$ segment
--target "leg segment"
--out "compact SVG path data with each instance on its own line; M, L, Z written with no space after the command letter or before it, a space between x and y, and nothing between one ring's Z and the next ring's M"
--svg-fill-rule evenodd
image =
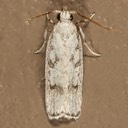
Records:
M51 19L50 18L48 13L46 16L48 21L53 24L55 24L53 20Z
M47 28L44 33L44 42L40 48L33 53L38 54L40 51L41 53L41 51L44 47L47 42L47 39L48 31L51 32L51 30ZM49 22L53 24L55 24L53 20L51 19L50 18L48 14L46 16L48 17L46 17Z
M38 54L44 47L47 42L47 28L44 33L44 42L40 48L33 53Z
M91 56L98 57L100 56L100 54L92 51L90 47L89 49L89 45L88 47L87 43L85 43L85 36L83 31L81 27L79 25L78 27L80 28L78 28L82 38L83 38L83 42L88 51Z
M76 21L75 25L76 24L77 26L78 23L85 22L87 25L90 21L91 20L83 19L85 20L80 20ZM95 15L95 13L92 13L89 19L92 19Z

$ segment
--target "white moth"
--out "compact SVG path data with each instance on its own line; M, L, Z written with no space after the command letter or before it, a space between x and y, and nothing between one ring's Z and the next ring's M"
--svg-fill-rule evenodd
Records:
M34 53L39 53L47 42L46 58L45 63L45 98L46 112L48 116L49 120L59 120L63 119L70 120L74 119L75 120L79 118L81 113L82 100L82 96L83 74L83 50L82 45L84 44L89 52L94 56L100 56L100 54L93 52L88 46L85 42L85 37L83 31L79 25L77 24L82 21L78 21L74 24L72 20L73 18L73 14L78 14L83 17L82 15L75 11L69 11L68 12L67 7L63 7L62 11L58 10L53 11L52 13L58 14L58 20L59 20L54 26L52 31L51 32L49 37L47 37L47 30L45 30L44 37L45 42L44 43L39 50L38 50ZM53 23L54 22L50 19L48 14L52 12L48 12L42 15L47 15L48 20ZM94 15L94 13L90 18L86 18L89 20L84 19L83 22L89 22Z

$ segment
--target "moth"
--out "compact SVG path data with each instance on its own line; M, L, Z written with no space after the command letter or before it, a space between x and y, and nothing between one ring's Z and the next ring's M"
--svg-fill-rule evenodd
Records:
M101 55L97 53L96 53L90 49L85 40L85 36L83 31L79 23L83 22L88 23L89 21L94 22L94 23L107 29L111 29L104 26L92 20L92 19L94 15L93 13L90 18L87 17L76 11L69 11L65 5L62 10L56 10L39 15L31 18L32 19L45 15L46 15L48 20L52 23L54 24L53 29L50 33L49 37L47 28L44 33L44 42L41 47L41 48L34 52L39 53L44 47L46 43L47 45L46 51L45 68L45 100L46 112L48 116L49 120L60 120L64 119L69 120L76 120L80 117L81 111L82 101L82 97L83 75L83 45L84 45L91 55L95 56L96 57ZM57 15L58 22L54 23L49 17L49 13L53 13ZM83 17L84 18L83 20L79 20L74 23L73 20L73 16L76 14Z

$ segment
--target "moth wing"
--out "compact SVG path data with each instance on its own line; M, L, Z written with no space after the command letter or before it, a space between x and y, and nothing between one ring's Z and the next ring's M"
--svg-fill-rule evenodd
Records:
M72 38L69 38L72 40L67 40L67 42L72 42L74 47L72 50L69 50L68 48L69 53L65 58L65 59L69 59L70 58L69 64L70 66L63 68L59 68L61 67L61 61L57 60L60 59L57 52L58 49L55 49L55 45L56 47L57 43L64 43L62 39L61 38L57 39L59 40L59 42L55 41L53 38L53 33L51 33L51 34L48 41L46 54L45 73L45 79L46 77L45 86L46 84L45 91L45 97L46 111L48 115L49 119L58 119L62 117L64 117L68 119L78 119L80 115L81 110L82 98L82 91L83 71L83 56L82 43L81 38L79 34ZM67 74L70 74L69 78L65 75L64 76L64 72L67 72ZM69 80L68 85L64 83L68 82L63 80L67 80L67 77ZM68 46L67 48L65 47L66 48L61 50L67 50ZM67 60L63 61L62 62L62 66L63 64L63 63ZM76 41L74 43L74 39L75 37ZM58 44L59 45L62 46L62 44ZM69 48L71 47L70 45ZM60 81L60 85L59 83Z

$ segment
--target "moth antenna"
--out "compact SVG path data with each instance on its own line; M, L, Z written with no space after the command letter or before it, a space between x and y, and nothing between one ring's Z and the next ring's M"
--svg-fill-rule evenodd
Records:
M26 21L30 21L39 17L44 16L51 13L51 12L52 11L41 14L35 16L28 19L26 19Z
M84 18L88 19L89 21L99 26L108 30L110 30L114 32L122 32L119 30L111 28L113 27L108 27L101 24L85 16L78 12L77 13L77 14Z

